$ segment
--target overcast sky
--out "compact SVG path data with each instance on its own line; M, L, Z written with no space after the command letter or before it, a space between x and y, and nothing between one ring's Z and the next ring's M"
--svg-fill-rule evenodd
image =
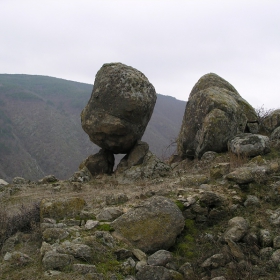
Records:
M121 62L142 71L155 87L158 93L173 96L181 100L187 100L192 87L202 75L211 72L218 74L232 84L253 107L280 108L280 0L258 0L214 0L172 0L168 1L160 0L132 0L126 1L114 0L0 0L0 73L45 75L93 84L96 73L105 62Z

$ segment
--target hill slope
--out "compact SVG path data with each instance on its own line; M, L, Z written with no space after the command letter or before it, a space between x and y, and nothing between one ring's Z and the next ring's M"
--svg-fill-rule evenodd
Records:
M90 141L87 135L82 129L80 122L80 113L87 103L91 95L92 85L44 76L0 74L0 178L10 181L14 176L21 176L33 180L41 178L45 175L52 174L61 179L69 178L78 167L81 161L89 155L97 152L99 148ZM185 107L185 102L177 100L175 98L158 94L158 97L154 112L142 139L150 144L150 150L160 157L169 155L172 151L165 148L178 136Z

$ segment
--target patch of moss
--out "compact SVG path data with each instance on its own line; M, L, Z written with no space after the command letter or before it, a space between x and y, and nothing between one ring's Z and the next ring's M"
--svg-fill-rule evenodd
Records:
M175 203L180 210L183 211L184 210L184 206L182 202L177 200L176 199Z
M99 224L97 228L98 230L103 231L107 231L111 232L115 230L110 226L112 225L108 224Z

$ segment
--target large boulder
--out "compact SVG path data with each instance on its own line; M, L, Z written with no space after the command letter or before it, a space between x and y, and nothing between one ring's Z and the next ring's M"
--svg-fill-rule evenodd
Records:
M206 151L222 152L227 150L227 144L228 140L239 133L248 132L257 133L258 128L257 121L257 117L255 111L250 104L243 99L232 85L217 75L211 73L203 76L195 85L191 92L187 103L183 120L177 143L178 154L183 158L190 157L188 158L201 157Z
M83 129L89 136L92 142L103 148L111 151L116 154L121 153L127 153L135 144L137 140L140 140L151 117L156 100L156 93L154 87L148 80L143 73L133 68L120 63L111 63L109 64L104 64L98 72L96 76L91 97L88 103L81 113L81 120Z
M247 133L243 133L234 137L233 139L229 141L229 150L235 154L238 155L244 155L250 157L261 155L270 152L269 143L269 139L267 136L256 134Z
M143 205L127 212L112 222L111 226L115 229L114 233L116 237L118 236L125 239L135 247L145 252L154 252L161 249L167 249L174 245L177 235L180 234L184 226L184 218L181 212L174 202L173 202L167 198L159 196L154 196L146 201Z
M278 109L273 111L265 117L262 123L262 128L266 131L270 133L275 129L280 126L280 109Z

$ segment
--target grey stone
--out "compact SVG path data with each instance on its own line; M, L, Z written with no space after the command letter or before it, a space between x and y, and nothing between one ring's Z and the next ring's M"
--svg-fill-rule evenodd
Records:
M261 229L259 232L259 237L261 246L264 247L270 247L272 244L272 237L270 231L266 229Z
M88 230L90 230L98 226L99 225L99 221L89 220L88 219L85 225L85 229Z
M260 202L258 198L256 196L252 195L247 195L247 198L245 202L244 201L244 206L247 207L253 206L258 207L260 206Z
M80 274L95 273L97 272L96 267L95 265L85 264L73 264L73 271L80 273Z
M259 252L260 258L263 260L267 260L271 259L271 257L273 253L273 248L271 247L265 247L267 248L262 248Z
M237 155L244 155L250 157L266 154L266 153L270 152L269 143L269 139L267 136L255 134L245 133L236 136L232 139L229 142L229 150L232 152Z
M213 192L211 192L207 191L202 194L200 198L200 203L201 203L207 207L211 208L218 207L222 206L225 200L220 194Z
M109 207L107 208L103 208L100 213L96 216L97 220L102 221L112 221L122 215L123 213L119 208L115 207Z
M140 140L151 117L157 97L154 87L148 80L143 73L133 68L120 63L110 63L103 65L96 75L91 97L88 103L81 113L81 117L82 127L89 136L92 142L104 149L110 150L114 153L128 153L135 144L137 140Z
M169 270L164 267L160 266L150 266L146 265L148 266L144 266L137 272L136 277L137 280L171 280L173 279Z
M13 179L12 183L15 184L26 184L27 182L27 180L21 177L17 177L13 178Z
M109 205L115 205L122 204L128 201L128 199L127 195L123 193L118 193L120 194L115 194L114 196L114 194L106 196L106 204Z
M211 269L220 267L225 265L225 256L222 254L215 254L204 261L201 265L201 267L206 268L207 268Z
M230 169L230 164L228 163L221 163L214 165L210 170L210 177L213 179L217 179L221 178L225 175L229 173Z
M58 228L48 228L43 232L42 236L43 240L49 243L55 243L57 241L65 239L69 234L69 233L66 229Z
M275 129L273 131L270 137L271 140L279 140L280 138L280 126Z
M200 78L193 88L189 96L177 144L178 155L182 158L191 157L196 157L200 158L205 152L210 151L220 152L227 151L228 147L227 144L228 140L238 134L251 129L246 123L257 122L257 117L255 111L251 105L243 99L232 85L214 73L209 73Z
M171 168L170 166L161 160L155 155L149 151L148 151L144 158L142 163L138 165L136 165L126 169L124 168L119 169L121 170L117 170L115 175L117 180L121 183L130 183L138 180L153 179L166 176L170 174Z
M75 258L71 255L66 254L62 254L52 251L48 251L50 252L46 252L42 260L43 268L44 266L45 270L54 270L58 269L58 270L62 269L66 267L72 266L74 259Z
M92 258L92 250L88 245L82 244L75 244L68 241L66 241L56 248L56 249L58 253L67 254L74 256L76 258L86 261L90 261Z
M264 130L270 133L278 127L280 126L280 109L279 109L272 111L268 116L267 115L263 121L262 127L263 125Z
M247 221L242 217L235 217L231 219L230 219L228 223L228 227L226 231L223 236L224 241L225 240L229 239L233 241L233 242L237 242L241 240L246 234L248 232L249 226Z
M280 249L280 236L278 235L279 236L275 236L273 240L273 248L278 249Z
M273 253L271 256L271 259L275 265L279 265L280 263L280 249L279 249L274 252Z
M181 212L173 202L167 198L158 196L150 198L139 207L131 210L121 216L112 222L112 226L115 230L114 234L124 237L127 240L135 247L145 252L154 252L160 249L167 249L174 244L177 236L182 230L184 226L184 218Z
M168 251L164 250L158 250L160 251L156 251L155 253L148 257L147 263L148 265L159 266L164 266L168 263L172 261L173 257L172 253Z

